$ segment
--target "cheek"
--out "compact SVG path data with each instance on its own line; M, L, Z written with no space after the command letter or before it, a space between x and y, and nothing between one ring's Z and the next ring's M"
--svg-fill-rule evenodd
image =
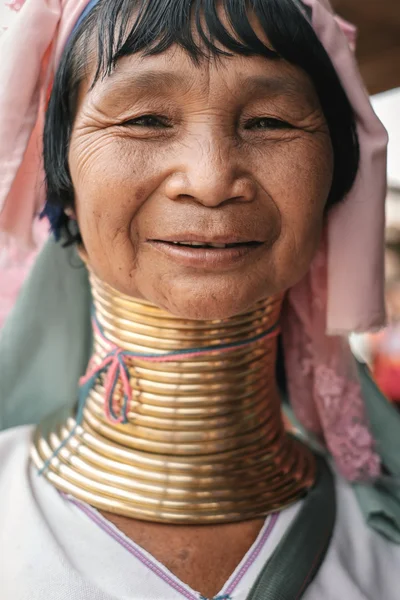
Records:
M139 151L135 146L123 144L116 136L103 133L95 136L89 142L77 140L71 144L69 159L70 170L75 192L76 209L80 217L80 227L90 226L93 219L103 227L111 229L117 223L127 222L139 209L153 183L153 175L157 170L154 159Z
M295 284L307 271L319 244L324 221L326 203L332 183L333 163L333 156L330 142L328 136L322 135L317 138L311 137L292 141L270 157L266 186L270 195L276 206L280 216L280 234L272 250L272 256L275 284L277 288L283 290Z
M135 225L137 216L146 200L158 186L161 168L153 152L138 151L134 144L125 144L115 136L102 131L91 137L90 141L78 135L71 140L69 159L70 171L75 193L75 208L86 254L92 267L98 275L113 285L121 286L119 271L130 274L135 260L138 232Z

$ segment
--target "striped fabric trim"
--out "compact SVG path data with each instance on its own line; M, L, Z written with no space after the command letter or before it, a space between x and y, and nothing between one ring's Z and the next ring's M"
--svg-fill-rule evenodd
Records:
M151 557L132 541L128 539L121 533L94 508L66 494L60 494L67 500L81 511L108 535L123 547L162 580L188 600L208 600L194 591L188 586L171 575L167 569L157 561ZM248 553L246 558L237 571L233 578L230 578L219 594L211 600L232 600L233 594L235 590L243 578L260 554L272 532L279 517L279 513L275 513L267 518L256 540Z

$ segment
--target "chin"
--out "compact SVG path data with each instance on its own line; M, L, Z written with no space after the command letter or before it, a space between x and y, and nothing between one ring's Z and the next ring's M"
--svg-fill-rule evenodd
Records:
M148 300L175 316L185 319L196 320L221 320L230 318L252 309L258 301L267 298L270 294L260 291L257 295L254 289L245 289L242 282L241 290L238 290L238 286L230 286L230 289L213 289L212 285L205 288L198 286L192 286L191 290L176 290L169 294L156 295Z

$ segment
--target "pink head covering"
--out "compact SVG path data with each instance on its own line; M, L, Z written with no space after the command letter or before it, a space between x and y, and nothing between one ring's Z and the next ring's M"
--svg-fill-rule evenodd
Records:
M383 326L385 319L383 291L384 205L386 185L386 156L387 134L372 110L352 53L355 41L355 31L352 26L335 16L327 0L302 0L302 10L306 4L311 10L313 28L330 57L354 110L359 136L361 159L356 182L345 200L330 211L324 239L307 275L289 291L283 321L283 335L286 368L291 402L301 422L311 431L324 440L336 461L339 471L350 480L360 480L377 476L381 470L367 422L354 362L345 337L339 337L354 331L362 331ZM20 245L32 246L32 220L44 203L43 174L41 164L41 140L47 93L68 37L89 0L14 0L9 0L1 10L11 10L24 5L18 17L0 37L0 79L0 232L7 243L17 240Z

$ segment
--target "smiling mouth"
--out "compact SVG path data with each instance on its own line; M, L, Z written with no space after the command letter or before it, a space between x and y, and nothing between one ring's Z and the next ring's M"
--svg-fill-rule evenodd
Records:
M183 247L195 249L216 249L216 250L237 248L244 247L255 248L261 245L263 242L252 241L246 242L224 243L202 242L180 241L175 241L153 240L154 242L166 244L177 247Z
M184 267L215 272L218 271L222 272L236 268L252 259L250 257L256 258L261 251L265 243L256 241L219 241L217 242L201 240L201 238L196 240L166 240L154 239L148 241L155 249L165 255L171 260Z

